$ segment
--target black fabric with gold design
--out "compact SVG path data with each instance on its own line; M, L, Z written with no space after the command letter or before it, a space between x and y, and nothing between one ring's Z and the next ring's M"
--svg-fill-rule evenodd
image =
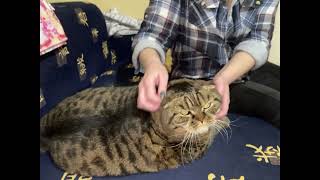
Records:
M139 74L135 75L134 72L134 67L133 67L131 59L132 55L132 47L131 49L133 35L127 35L129 36L115 37L111 37L108 41L108 46L110 50L110 54L111 58L110 65L112 72L113 73L99 78L94 85L96 87L101 86L105 86L109 85L111 80L113 82L112 84L116 86L130 85L137 84L142 76L142 74Z
M107 52L111 51L105 45L108 40L107 30L103 15L99 9L93 4L78 2L73 2L69 3L53 3L55 10L55 12L61 23L68 38L67 45L40 57L40 85L44 97L46 101L40 110L40 118L63 99L83 89L91 86L93 77L102 74L111 64L111 55Z

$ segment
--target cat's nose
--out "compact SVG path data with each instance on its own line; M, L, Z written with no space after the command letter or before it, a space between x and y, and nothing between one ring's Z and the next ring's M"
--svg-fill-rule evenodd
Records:
M196 113L195 116L194 114L195 120L199 121L203 123L204 119L205 116L203 112L198 112L200 113Z

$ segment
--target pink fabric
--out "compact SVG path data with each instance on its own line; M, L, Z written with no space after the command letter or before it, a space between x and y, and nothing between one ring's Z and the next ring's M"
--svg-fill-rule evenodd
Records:
M44 0L40 0L40 55L42 55L55 49L62 46L62 45L66 44L67 38L64 31L62 26L59 20L55 14L54 9L49 3Z

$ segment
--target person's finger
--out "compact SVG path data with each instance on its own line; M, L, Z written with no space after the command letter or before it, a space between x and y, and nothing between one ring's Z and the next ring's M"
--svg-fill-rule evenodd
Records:
M229 108L230 99L229 97L229 93L227 92L225 92L221 94L222 98L220 109L217 113L216 116L217 119L221 119L226 116Z
M168 81L168 76L164 75L163 76L159 76L158 79L159 79L158 94L160 97L161 101L162 101L166 94L167 87Z
M158 83L156 78L152 79L146 79L144 82L145 92L145 96L147 97L145 97L148 103L150 103L160 106L161 100L160 101L160 97L157 93L157 89Z
M156 110L157 110L158 107L152 103L147 101L146 97L146 93L144 83L140 83L142 84L139 84L139 90L137 102L137 106L138 108L146 111L152 112Z
M141 81L138 87L138 94L137 103L137 107L140 109L144 109L145 105L145 100L146 102L145 98L145 94L144 96L145 92L143 87L142 87L143 85Z

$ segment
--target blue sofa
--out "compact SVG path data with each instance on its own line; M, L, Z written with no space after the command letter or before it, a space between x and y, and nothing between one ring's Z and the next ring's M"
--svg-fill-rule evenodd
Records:
M69 3L57 3L53 4L56 13L62 24L69 39L67 45L53 51L40 57L40 118L44 115L58 103L67 97L86 88L101 86L112 86L138 84L141 75L134 75L134 70L131 61L131 36L125 36L120 38L108 37L106 26L103 15L99 9L93 4L80 2L71 2ZM117 179L130 180L139 179L168 180L178 179L191 180L203 180L207 179L226 180L275 180L280 179L280 131L276 128L261 119L233 114L228 115L233 123L227 134L218 136L208 152L203 158L192 163L173 170L165 170L158 173L139 174L130 176L120 177L85 177L75 174L69 174L58 168L53 162L47 153L40 153L40 180L110 180Z

